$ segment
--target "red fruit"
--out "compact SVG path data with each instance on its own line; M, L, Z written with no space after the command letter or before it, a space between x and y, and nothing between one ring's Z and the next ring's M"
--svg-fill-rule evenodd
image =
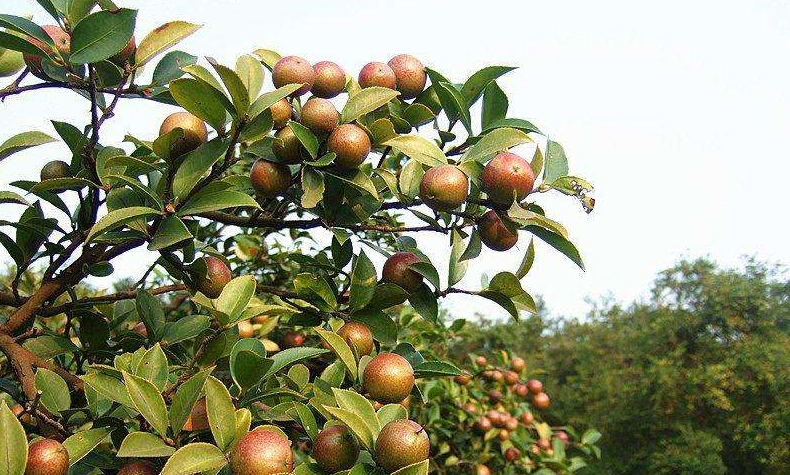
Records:
M206 271L204 275L198 275L196 279L197 289L208 297L214 299L219 297L226 284L233 278L230 270L223 260L214 256L207 256L203 258L206 267Z
M505 454L504 452L505 458L508 462L512 462L518 459L521 455L519 450L513 447L509 447L511 448L506 449Z
M401 54L394 57L387 63L393 71L396 79L396 88L401 94L401 99L411 99L416 97L424 90L427 78L424 66L417 58L407 54Z
M555 434L556 437L563 442L566 446L569 442L569 438L568 434L564 431L557 431Z
M294 454L289 440L279 433L265 430L253 430L242 437L231 453L229 459L231 470L234 475L271 475L291 472L294 467Z
M490 470L486 465L481 464L476 467L476 475L491 475L491 471Z
M51 439L38 439L29 446L27 464L25 470L25 475L66 475L69 467L69 457L66 448L58 441Z
M482 432L486 432L492 429L493 425L491 420L487 417L484 416L479 418L476 424L477 429Z
M427 171L422 178L420 185L419 195L426 205L435 210L440 211L451 211L463 204L466 200L468 196L468 190L469 184L467 176L455 165L444 165L438 167L432 168Z
M148 334L147 333L147 329L144 324L143 322L138 322L132 329L133 332L137 333L142 336L142 337L147 338Z
M534 379L532 379L527 382L527 386L529 390L532 394L536 394L536 395L542 392L543 386L542 382L538 380Z
M429 438L423 427L411 420L393 420L385 425L381 430L376 440L374 457L376 464L387 472L393 472L407 466L426 460L429 456L430 444Z
M488 397L490 401L491 402L495 404L501 401L503 397L503 394L499 391L497 390L493 390L489 392Z
M133 35L121 51L111 58L112 62L120 66L123 66L131 60L136 50L136 41Z
M313 448L312 456L323 470L329 473L333 473L349 469L354 466L359 456L360 450L360 445L353 433L346 427L341 425L334 425L326 428L321 431L316 438Z
M339 166L346 169L354 169L358 167L362 164L370 152L372 147L371 141L368 135L363 129L356 125L352 124L343 124L338 126L332 131L327 140L327 149L337 155L335 159L334 163Z
M288 331L282 338L283 345L288 348L296 347L300 347L304 345L305 338L302 334L292 331Z
M468 402L463 406L463 410L469 414L473 414L477 412L477 408L478 409L476 404L472 402Z
M311 98L302 106L300 122L317 135L325 135L330 133L338 126L340 119L340 115L333 103L326 99L320 98Z
M414 385L414 373L411 364L403 357L394 353L380 353L369 362L363 373L363 384L366 391L374 400L384 403L398 403L408 397Z
M494 381L500 381L503 379L503 375L501 371L497 370L493 370L491 374L491 379Z
M187 432L205 430L209 428L209 423L207 415L206 401L205 398L201 398L196 402L191 411L183 428Z
M177 128L181 128L184 134L176 139L171 147L170 156L161 158L176 158L194 150L207 141L208 131L205 124L202 120L188 112L183 111L171 114L165 118L160 127L159 135L162 136L171 132Z
M514 387L514 391L518 396L522 397L526 397L529 393L527 386L523 384L518 384Z
M276 130L280 130L286 126L292 115L292 108L287 99L283 98L273 104L270 108L273 121L273 128Z
M520 417L522 424L527 425L529 425L533 423L535 419L534 420L534 415L530 412L523 412Z
M551 448L551 443L548 439L544 438L539 438L538 442L537 444L539 448L543 450L547 450Z
M509 385L513 385L519 382L519 378L518 374L512 371L505 371L504 376L505 382Z
M495 251L504 251L510 249L517 243L518 237L517 229L510 229L494 210L489 210L480 217L477 222L481 240L486 246Z
M408 267L420 261L419 257L415 254L411 252L398 252L389 257L384 264L382 272L382 281L396 284L411 294L423 283L423 276Z
M497 435L499 440L504 442L510 439L510 435L509 431L505 429L501 429Z
M237 325L239 334L239 338L252 338L254 335L254 331L252 325L249 320L241 320Z
M475 364L479 366L486 366L487 364L487 359L483 356L477 356L475 360Z
M485 167L482 175L483 189L492 201L502 204L509 204L513 202L515 195L516 201L521 201L532 191L535 180L534 173L529 163L518 155L508 152L503 152L496 155Z
M336 96L344 90L346 82L346 73L336 63L329 61L322 61L315 64L313 67L315 74L315 79L311 91L314 96L322 98L331 98Z
M278 88L290 84L305 84L294 92L292 96L300 96L311 90L316 74L313 68L306 59L296 56L287 56L281 58L274 66L272 72L272 78L274 85Z
M118 471L117 475L158 475L158 472L152 463L148 461L143 460L141 461L137 461L127 464Z
M550 400L549 396L545 393L542 392L537 394L533 397L533 403L536 408L543 410L548 409L550 405Z
M374 341L372 333L369 327L363 323L351 321L344 324L336 333L344 338L348 345L357 352L358 356L370 355L374 348Z
M376 86L394 89L396 88L396 78L395 73L389 65L379 62L369 62L361 70L358 77L358 83L362 88L366 88Z
M525 360L519 357L514 357L511 361L511 368L512 370L517 372L518 373L522 372L526 367L526 365Z
M291 185L291 173L290 169L287 165L263 160L258 160L253 164L250 174L252 185L257 194L266 198L271 198L282 195L288 190Z
M471 380L471 376L465 374L463 375L459 375L454 377L454 382L455 382L460 385L464 386L468 384Z

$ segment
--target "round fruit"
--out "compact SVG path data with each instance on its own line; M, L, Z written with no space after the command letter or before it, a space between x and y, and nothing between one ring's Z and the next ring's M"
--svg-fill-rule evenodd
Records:
M310 98L302 107L301 111L300 122L317 135L325 135L330 133L338 126L340 119L340 115L334 105L329 100L321 98Z
M59 53L62 55L68 55L70 52L70 44L71 38L69 34L60 27L56 25L45 25L41 27L51 39ZM43 73L42 64L42 57L40 56L28 53L23 53L23 60L30 69L33 74L40 75ZM27 41L37 46L46 53L52 53L53 51L50 45L46 44L38 39L31 37L26 37Z
M497 403L501 401L503 397L503 395L500 391L496 390L491 390L488 395L488 399L493 403Z
M366 88L375 86L388 88L392 89L396 89L396 78L395 73L389 65L379 62L369 62L361 70L358 77L358 83L362 88Z
M491 376L494 381L500 381L503 379L503 375L501 371L497 370L495 370L492 372L492 376Z
M511 417L506 420L505 425L504 425L506 429L512 432L518 429L519 423L517 419L512 417Z
M499 440L504 442L510 439L510 435L509 431L505 429L501 429L497 435Z
M373 351L374 345L373 336L369 327L363 323L350 321L344 324L337 332L337 334L344 338L350 347L356 350L356 351L359 356L368 355Z
M289 440L279 433L265 430L252 430L242 437L232 451L229 458L232 475L269 475L292 472L294 464L294 454Z
M283 98L273 104L270 108L273 121L273 127L276 131L286 126L292 115L292 108L287 99Z
M226 284L232 279L231 271L222 259L214 256L207 256L203 258L206 268L205 275L199 275L196 280L198 290L208 297L214 299L219 297Z
M468 402L463 406L463 410L469 414L473 414L477 412L477 405L473 402Z
M486 432L492 429L493 425L491 420L487 417L483 416L478 419L478 420L476 424L477 429L482 432Z
M533 423L535 419L534 420L534 415L530 412L525 412L521 414L520 419L523 425L529 425Z
M505 450L505 457L508 462L512 462L519 458L520 454L519 450L513 447L511 447Z
M253 164L250 174L252 185L258 195L268 198L272 198L284 194L291 185L291 172L289 166L284 164L271 162L264 160L258 160Z
M315 440L312 455L320 467L325 471L329 473L334 473L340 471L347 470L354 466L359 456L360 450L360 445L356 438L347 427L340 425L334 425L326 428L319 433Z
M344 90L346 82L346 73L336 63L329 61L322 61L315 64L313 67L315 74L315 79L311 91L313 95L322 98L331 98L336 96Z
M363 373L363 384L366 391L374 400L384 403L397 403L409 396L414 384L414 374L412 366L404 357L394 353L380 353L369 362Z
M151 462L143 460L129 463L124 466L118 471L117 475L156 475L159 473Z
M285 126L275 134L275 138L280 140L275 140L272 147L274 154L282 163L289 164L298 164L303 160L302 153L303 148L298 138L289 126Z
M5 49L0 55L0 77L9 77L21 71L25 66L24 58L22 53L16 51Z
M371 141L368 135L363 129L356 125L352 124L342 124L334 129L327 139L327 149L337 155L334 163L343 168L350 169L356 168L363 163L371 150Z
M414 292L423 283L423 276L417 272L409 268L410 265L420 262L419 256L411 252L398 252L389 257L385 262L382 271L382 281L398 285L409 293Z
M284 346L288 348L297 347L303 346L305 339L304 335L293 331L289 331L283 336L282 341Z
M479 234L482 242L491 249L497 251L504 251L513 247L516 243L518 239L518 234L516 230L511 230L504 222L494 210L489 210L480 217L477 222Z
M529 163L518 155L508 152L501 152L494 157L485 167L482 174L483 189L492 201L502 204L509 204L513 202L515 196L516 201L521 201L532 191L535 180L535 175Z
M514 391L518 396L522 397L526 397L529 393L528 387L524 384L518 384L514 387Z
M514 357L511 361L510 365L512 370L517 372L518 373L522 372L526 367L526 364L524 359L519 357Z
M459 168L454 165L444 165L438 167L432 168L426 172L422 178L420 185L419 195L426 205L435 210L440 211L449 211L456 208L465 202L468 196L469 181L467 177Z
M207 141L208 131L205 124L202 120L188 112L177 112L169 115L162 123L159 132L159 137L167 134L178 128L183 129L183 135L174 141L170 150L171 157L178 157L194 150Z
M50 179L67 178L72 176L69 163L59 160L47 162L41 169L40 174L41 181L49 180Z
M543 386L542 382L538 380L534 379L532 379L527 382L527 386L529 390L531 393L536 395L542 392Z
M539 438L537 444L539 448L543 450L547 450L551 448L551 443L548 439L544 438Z
M201 398L194 405L188 417L183 429L186 431L196 431L205 430L210 427L207 415L206 400L205 398Z
M29 446L27 464L25 470L25 475L65 475L69 467L69 457L66 448L58 441L51 439L38 439Z
M252 338L254 335L254 331L251 322L248 320L243 320L238 322L237 326L239 334L239 338Z
M397 91L401 92L401 99L411 99L417 97L425 88L427 77L423 64L416 58L407 54L401 54L392 58L388 64L395 74Z
M301 96L310 90L314 82L316 74L309 62L305 59L297 56L287 56L280 59L274 66L272 72L272 79L275 87L279 88L289 84L304 84L292 94L295 96Z
M487 365L487 361L486 357L482 356L478 356L475 360L475 364L479 366L485 366Z
M459 375L454 377L454 381L458 384L464 386L468 384L471 380L471 376L466 374L462 375Z
M559 431L555 433L555 436L560 440L566 445L569 443L569 438L568 434L564 431Z
M280 349L279 345L275 342L271 340L267 339L263 339L261 340L267 353L274 353L280 351Z
M428 459L430 446L429 438L423 427L411 420L393 420L385 425L381 430L376 441L374 458L378 466L389 472L393 472L402 468Z
M486 465L481 464L476 466L476 475L491 475L491 471L490 470Z
M513 371L505 371L504 376L505 382L509 385L513 385L519 382L519 378L518 374Z
M550 400L549 396L545 393L542 392L537 394L533 397L533 404L539 409L544 410L549 408L550 404Z
M122 66L129 62L133 57L136 50L136 41L134 36L132 36L127 43L127 44L121 51L111 58L111 61L118 65Z

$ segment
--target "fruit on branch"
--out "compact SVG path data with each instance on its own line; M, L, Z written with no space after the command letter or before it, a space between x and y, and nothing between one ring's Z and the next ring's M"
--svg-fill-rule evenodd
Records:
M356 350L358 356L370 355L374 348L374 342L372 332L368 326L359 322L351 321L345 323L336 333L343 338L352 349Z
M315 97L309 99L302 107L301 111L300 122L308 128L314 133L322 136L330 133L338 126L340 119L340 115L333 103L326 99Z
M520 357L514 357L511 361L510 366L512 370L518 373L520 373L526 368L526 364L524 359Z
M392 89L396 89L396 78L395 73L389 65L379 62L369 62L361 69L358 78L358 83L362 88L366 88L375 86L388 88Z
M41 27L51 39L60 55L66 55L70 54L70 43L71 39L70 35L59 26L55 25L45 25ZM43 76L42 60L41 56L28 53L23 53L23 59L26 64L34 75L39 76ZM31 37L27 37L26 40L35 45L45 52L49 54L53 53L52 47L36 38ZM45 76L43 79L47 79Z
M528 387L524 384L518 384L514 386L514 391L518 396L522 397L526 397L529 393Z
M406 359L395 353L380 353L369 362L363 373L363 385L366 392L375 400L382 403L398 403L408 397L414 385L415 378L412 366Z
M136 50L136 40L133 35L129 40L124 48L118 53L110 59L113 63L122 67L126 64L132 59L134 54Z
M530 379L527 383L528 388L531 393L536 395L542 392L543 386L542 382L536 379Z
M423 283L423 276L417 272L409 268L410 265L420 262L420 258L415 254L411 252L397 252L391 256L386 260L382 270L382 281L395 284L399 286L410 293L414 292Z
M183 132L182 136L175 140L172 145L170 153L172 158L176 158L194 150L207 141L208 135L208 131L205 124L202 120L188 112L184 111L171 114L165 118L160 127L159 134L160 137L169 133L177 128L181 128Z
M485 433L493 428L493 423L489 418L485 416L481 416L476 423L476 428L481 432Z
M66 448L58 441L51 439L42 438L35 441L29 446L27 464L25 470L25 475L66 475L69 467L69 457Z
M475 364L479 366L486 366L487 364L487 358L483 356L477 356L475 359Z
M491 475L491 471L490 470L487 466L482 464L478 464L476 468L476 475Z
M484 168L482 175L483 190L487 193L489 199L497 203L509 205L515 200L519 202L525 198L532 190L535 182L535 175L529 163L518 155L508 152L501 152L488 162Z
M117 475L156 475L159 473L151 462L143 460L129 463L125 465L118 471Z
M313 448L312 456L323 470L329 473L335 473L340 471L347 470L354 466L359 456L360 450L360 446L358 441L351 431L346 427L342 425L332 425L322 430L316 438Z
M422 426L411 420L393 420L385 425L381 430L376 441L374 458L377 465L388 472L392 472L427 459L429 455L430 444L428 435Z
M23 55L21 52L6 49L0 52L0 77L9 77L21 71L25 66Z
M233 278L229 268L223 260L214 256L207 256L202 259L205 266L205 273L200 273L196 279L197 289L208 297L214 299L219 297L226 284Z
M541 437L540 439L539 437L537 444L540 449L545 451L550 450L552 446L550 440L546 438Z
M519 425L518 419L511 417L509 417L505 422L504 426L507 430L512 432L517 430Z
M426 205L437 211L449 211L456 208L465 202L468 196L469 181L466 175L455 165L443 165L428 170L423 176L420 184L419 195Z
M528 412L523 412L520 417L522 424L527 425L531 425L534 421L535 420L534 415L530 412L526 411Z
M513 247L518 241L518 231L510 228L499 216L495 210L489 210L478 219L477 225L481 240L488 248L497 251L505 251Z
M544 392L540 392L533 397L533 402L534 406L541 410L545 410L549 408L550 404L550 399L548 395Z
M59 160L55 160L47 163L43 166L40 172L40 177L41 181L62 178L68 178L72 176L69 163Z
M471 402L467 402L463 407L463 410L469 414L473 414L477 412L478 407L475 403L470 401Z
M519 377L517 373L513 371L505 371L504 376L505 382L509 385L513 385L519 382Z
M296 56L284 56L274 66L272 72L272 80L275 87L279 88L291 84L304 84L300 88L293 93L293 96L300 96L311 90L315 79L316 74L312 66L306 59Z
M346 75L342 68L335 63L330 61L321 61L313 65L315 76L314 82L311 91L314 96L326 99L336 97L344 90L346 82Z
M454 377L454 382L455 382L460 385L464 386L468 384L471 380L471 376L467 374L463 374L465 375L459 375Z
M252 338L254 335L254 330L252 325L249 320L243 320L238 322L237 326L239 335L239 338Z
M491 403L495 404L499 402L503 399L503 394L498 390L493 390L488 393L488 398Z
M406 54L401 54L394 57L388 62L388 66L393 70L396 80L396 88L401 94L401 99L412 99L418 96L425 88L427 77L423 64L416 57Z
M305 341L305 337L300 333L292 331L289 331L283 335L282 340L283 345L287 348L298 347L303 346Z
M207 415L206 400L205 398L201 398L194 405L189 415L183 428L186 431L196 431L205 430L210 427Z
M290 102L285 98L283 98L273 104L270 108L273 121L273 127L276 131L286 126L292 115L292 108Z
M294 464L294 454L289 440L280 433L261 429L251 431L242 437L232 451L229 458L230 465L233 475L269 475L292 472Z
M262 160L258 160L253 165L250 173L250 177L252 185L257 194L266 198L271 198L279 196L285 193L291 185L291 172L288 165Z
M497 436L499 440L503 442L509 440L510 438L510 433L507 429L502 429L498 432Z
M518 459L521 455L519 450L513 447L509 447L511 448L506 449L504 454L505 458L508 462L512 462Z
M302 153L303 147L298 138L289 126L285 126L275 134L275 138L279 140L274 140L272 148L275 155L282 163L289 164L297 164L303 161Z
M561 441L562 441L564 445L568 445L569 443L569 438L568 434L564 431L558 431L555 433L555 437L556 437Z
M327 140L327 149L337 155L333 163L345 169L354 169L359 167L364 161L370 152L372 147L370 138L366 132L359 126L352 124L343 124L335 128L329 136Z

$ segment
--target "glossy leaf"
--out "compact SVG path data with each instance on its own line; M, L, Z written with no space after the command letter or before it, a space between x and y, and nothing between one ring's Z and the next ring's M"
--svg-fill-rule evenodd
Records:
M97 428L79 432L72 435L62 442L68 453L69 457L69 465L72 466L86 456L104 440L109 435L110 431L108 428Z
M403 135L387 140L383 145L389 146L399 151L405 155L425 165L432 167L443 165L448 163L447 158L440 148L434 143L418 135Z
M207 379L213 370L213 366L199 372L180 385L173 398L169 413L169 421L174 433L178 434L183 428L194 406L200 397Z
M56 141L52 137L42 132L32 131L17 134L4 141L0 146L0 161L1 161L13 154L25 149Z
M474 161L483 162L498 152L505 151L512 147L532 141L527 134L517 129L509 128L499 128L486 133L478 142L467 150L462 157L460 161Z
M70 408L71 404L71 399L69 389L66 383L62 377L56 373L45 368L40 368L36 371L35 378L35 383L36 387L41 393L41 397L40 401L46 409L53 413L57 413Z
M196 149L185 155L181 164L174 175L172 187L174 197L177 199L185 197L193 188L204 175L208 173L211 168L227 151L229 145L227 141L217 138L203 144Z
M98 11L87 16L74 26L72 34L69 61L73 64L93 63L110 58L121 51L127 44L134 32L137 11L122 8L114 11L104 10Z
M352 273L352 277L350 291L350 305L352 309L360 309L366 306L372 300L376 285L377 277L377 272L371 261L364 252L361 251L356 260Z
M168 445L159 437L153 434L142 432L131 432L123 440L117 453L117 457L144 458L169 457L177 450Z
M135 408L162 437L167 436L168 418L167 409L161 393L158 388L148 381L144 379L130 374L124 371L123 376L126 387L129 397Z
M199 442L195 442L184 446L177 450L168 460L161 472L161 475L189 475L201 472L206 472L223 467L228 463L225 456L221 450L215 446L207 443Z
M400 94L392 89L381 87L370 87L361 90L350 96L341 113L341 119L342 123L348 123L353 121L365 114L373 111L386 104L391 100Z
M11 475L24 475L28 455L26 434L20 422L7 405L5 399L0 402L0 473Z
M224 324L234 324L240 317L252 298L255 292L256 284L254 277L250 275L233 278L223 289L220 295L215 301L215 308L228 317Z
M199 29L201 26L182 21L172 21L164 24L151 31L138 45L135 55L135 66L139 68L146 63L152 58L162 52L170 48Z
M224 384L215 378L210 376L205 384L207 414L211 431L217 446L223 450L227 449L233 441L235 437L235 409L229 393Z

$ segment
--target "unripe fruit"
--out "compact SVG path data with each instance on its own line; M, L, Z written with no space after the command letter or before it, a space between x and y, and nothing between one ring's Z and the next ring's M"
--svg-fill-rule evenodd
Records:
M288 439L276 432L264 430L254 430L249 432L241 438L231 453L229 459L232 475L270 475L292 472L294 464L294 454Z
M389 257L385 262L382 271L382 281L398 285L409 293L414 292L423 283L423 276L417 272L409 268L410 265L420 262L419 256L411 252L398 252Z
M180 127L183 131L183 135L174 141L169 155L174 158L179 157L194 150L207 141L208 135L208 131L205 124L202 120L188 112L176 112L165 118L160 127L159 136L162 136Z
M513 447L507 448L504 454L505 458L508 462L512 462L518 459L521 455L519 450Z
M524 359L519 357L514 357L511 361L510 365L512 370L518 373L522 372L526 367L526 364Z
M56 25L44 25L42 28L52 40L56 48L62 56L70 54L70 44L71 38L69 34L60 27ZM34 75L40 76L43 74L42 63L43 57L28 53L23 53L23 59L26 64ZM27 41L34 44L44 51L51 54L52 50L51 46L33 37L26 37Z
M327 140L327 149L337 155L334 162L338 166L348 169L353 169L362 164L370 152L372 146L370 138L364 130L358 126L353 124L343 124L338 126L332 131Z
M276 131L286 126L292 115L292 108L287 99L283 98L273 104L270 108L273 121L273 127Z
M516 243L518 239L518 234L516 230L512 230L508 227L494 210L489 210L478 219L477 224L481 240L488 248L497 251L504 251L513 247Z
M501 152L494 157L485 167L482 174L483 189L492 201L502 204L509 204L513 202L515 196L516 201L521 201L532 191L535 180L534 173L529 163L518 155L508 152Z
M214 256L207 256L203 258L206 267L206 271L205 275L199 275L196 279L197 289L208 297L214 299L219 297L226 284L232 279L231 271L222 259Z
M304 345L305 337L301 334L293 331L289 331L283 336L282 340L283 344L286 348L299 347Z
M124 466L118 471L117 475L157 475L159 473L151 462L144 460L129 463Z
M427 77L423 64L416 58L407 54L401 54L392 58L388 64L395 74L397 91L401 92L401 99L411 99L417 97L425 88Z
M510 439L510 435L509 431L505 429L501 429L497 435L498 439L503 442L508 440Z
M23 55L21 52L5 49L0 55L0 77L9 77L21 71L25 66Z
M257 194L266 198L271 198L279 196L285 193L291 185L292 178L290 168L286 164L270 162L265 160L257 160L251 168L250 177L252 185Z
M482 432L486 432L492 429L493 425L491 420L487 417L483 416L484 417L479 418L476 424L477 429Z
M329 100L321 98L310 98L302 107L301 111L300 122L317 135L325 135L330 133L338 126L340 119L340 115L334 105Z
M455 209L465 202L468 196L468 189L469 185L467 176L455 165L445 165L432 168L425 173L421 181L419 195L426 205L435 210L440 211L449 211Z
M530 412L525 412L521 414L520 419L523 425L529 425L533 423L535 419L534 420L534 415Z
M491 471L490 470L486 465L480 464L476 466L476 475L491 475Z
M529 393L528 387L524 384L518 384L514 387L514 391L518 396L522 397L526 397Z
M311 91L313 95L322 98L332 98L338 95L344 90L346 82L346 73L336 63L329 61L322 61L315 64L313 67L315 74L315 79Z
M396 78L395 73L389 65L379 62L369 62L361 70L358 77L358 82L361 87L366 88L375 86L388 88L392 89L396 89Z
M460 385L464 386L468 384L471 380L471 376L466 374L462 375L459 375L454 377L454 382Z
M280 140L274 140L272 147L274 154L282 163L289 164L298 164L303 160L302 153L302 145L298 138L289 126L285 126L275 134L275 138Z
M550 404L550 400L549 396L545 393L542 392L537 394L533 397L533 404L539 409L544 410L549 408Z
M373 336L369 327L363 323L350 321L344 324L337 332L347 343L353 350L354 348L359 356L368 355L373 351L374 345Z
M294 92L292 96L301 96L310 90L314 82L316 74L309 62L305 59L297 56L287 56L281 58L274 66L272 72L272 80L275 87L279 88L289 84L305 84Z
M527 386L529 390L531 393L536 395L542 392L543 386L542 382L538 380L534 379L532 379L527 382Z
M477 356L475 360L475 364L479 366L486 366L487 364L487 359L483 356Z
M207 415L206 400L205 398L201 398L194 405L188 417L183 429L187 432L205 430L209 428L209 423Z
M132 36L123 49L109 60L118 65L122 66L131 60L136 50L136 40L134 36Z
M254 335L254 331L251 322L248 320L241 320L237 325L239 334L239 338L252 338Z
M411 364L403 357L394 353L380 353L369 362L363 373L363 384L366 391L374 400L384 403L397 403L409 396L414 384L414 373Z
M376 441L374 458L377 465L387 472L392 472L427 459L429 455L430 444L428 435L420 425L410 420L393 420L384 426L381 430Z
M59 160L55 160L47 163L43 166L40 172L40 177L41 181L49 180L50 179L67 178L72 176L69 163Z
M334 425L326 428L321 431L316 438L313 448L312 456L323 470L329 473L334 473L340 471L347 470L354 466L358 458L360 451L360 445L356 438L347 427L340 425Z
M519 378L518 374L512 371L505 371L504 376L505 382L509 385L513 385L519 382Z
M27 464L25 470L25 475L65 475L69 467L69 457L66 449L60 442L50 439L38 439L29 446Z

